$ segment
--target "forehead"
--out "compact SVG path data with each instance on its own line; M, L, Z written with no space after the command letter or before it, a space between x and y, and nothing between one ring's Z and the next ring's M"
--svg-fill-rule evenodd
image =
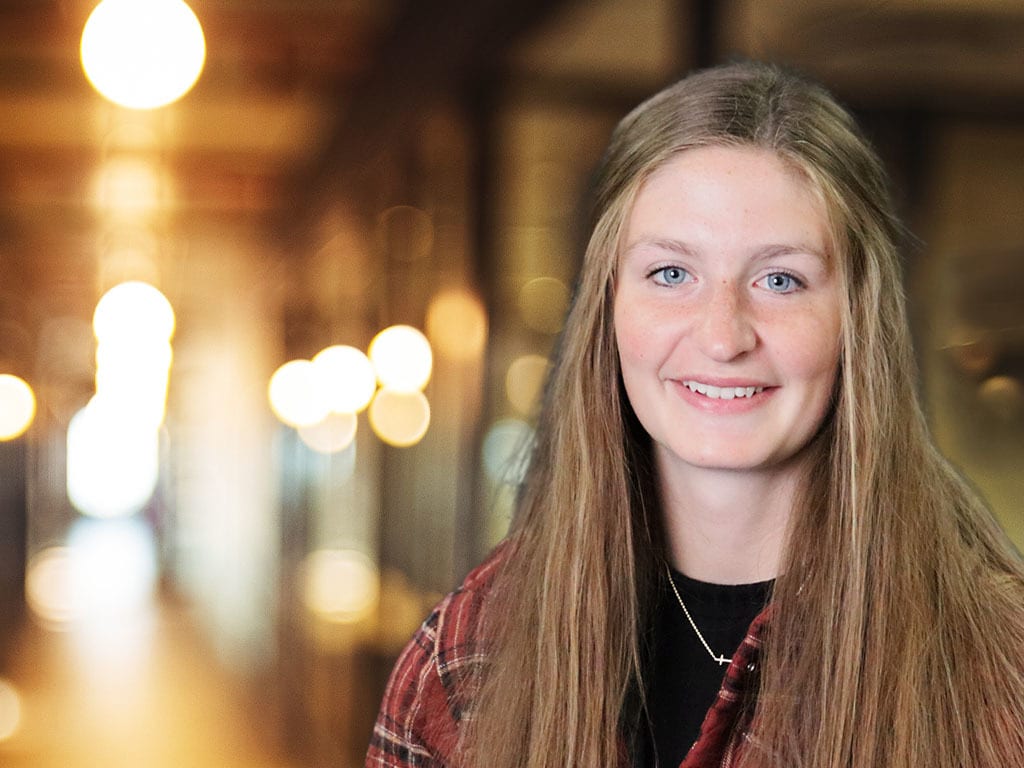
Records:
M675 153L648 173L642 181L633 197L630 210L635 207L639 199L656 194L679 193L695 185L701 185L705 198L709 191L729 189L748 191L752 198L781 194L805 197L820 203L823 213L825 206L824 197L810 175L797 162L770 149L749 145L711 145L689 148Z
M697 247L704 244L717 248L760 241L761 246L778 240L780 244L804 243L825 255L832 253L832 241L829 210L817 185L793 162L768 149L751 146L707 146L684 150L671 157L647 176L637 189L625 211L619 253L639 239L666 237L678 238Z

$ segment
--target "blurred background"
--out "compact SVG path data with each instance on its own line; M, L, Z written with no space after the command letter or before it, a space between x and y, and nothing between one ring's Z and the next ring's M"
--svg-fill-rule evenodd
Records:
M360 766L388 670L399 650L440 595L452 588L504 533L540 390L581 254L589 176L614 124L633 104L693 68L745 55L791 64L825 82L860 118L891 170L900 211L919 241L906 255L906 278L928 416L940 446L984 494L1019 547L1024 540L1024 9L1017 0L431 0L192 0L184 43L169 43L174 21L159 14L180 0L127 0L143 18L102 38L95 0L4 0L0 19L0 765L11 767ZM108 58L120 42L160 58L161 77L184 55L184 84L166 96L97 83L145 71ZM186 41L200 27L206 53Z

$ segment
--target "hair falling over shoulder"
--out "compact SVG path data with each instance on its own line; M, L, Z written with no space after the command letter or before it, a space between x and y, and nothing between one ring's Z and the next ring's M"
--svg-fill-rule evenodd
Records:
M646 439L623 396L611 318L618 240L632 197L648 175L676 153L706 145L748 145L770 149L807 175L829 206L836 268L846 288L842 360L834 410L810 448L816 460L792 522L765 646L754 725L741 765L822 768L944 768L1024 766L1024 566L986 508L933 447L917 402L913 357L904 309L897 244L901 238L879 161L848 115L822 88L769 65L742 63L702 71L657 94L626 117L616 130L597 176L592 234L540 418L535 450L509 538L510 550L484 617L488 657L463 743L465 765L492 768L619 765L629 732L639 724L642 694L640 632L663 554Z

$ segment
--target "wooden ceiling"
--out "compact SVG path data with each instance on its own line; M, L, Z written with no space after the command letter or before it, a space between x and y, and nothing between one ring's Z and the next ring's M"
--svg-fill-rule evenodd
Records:
M704 48L705 57L736 50L789 61L828 80L861 104L986 112L994 104L1018 121L1024 107L1024 6L1017 0L824 0L820 2L740 0L587 0L191 0L207 38L208 58L197 87L177 104L149 113L115 108L94 92L83 76L78 55L81 31L96 0L5 0L0 6L0 362L21 356L23 344L9 321L80 305L79 314L95 302L99 261L110 249L146 241L146 229L117 220L103 200L112 193L144 197L145 189L100 181L107 162L143 160L159 172L156 215L163 232L206 226L259 225L279 233L284 223L299 221L337 186L348 168L400 127L440 84L475 77L502 61L539 78L557 79L584 92L620 73L620 91L657 68L663 56L647 67L643 52L661 50L642 27L676 18L681 28L667 37L678 42L678 67L702 59L698 36L702 29L714 38ZM542 32L515 55L509 42L529 28Z
M0 6L0 319L24 318L94 302L98 263L105 251L128 244L149 248L154 227L159 233L211 223L272 222L283 216L296 175L313 164L316 154L344 112L347 93L369 69L397 10L386 0L334 0L295 2L268 0L194 0L192 6L203 25L208 51L205 69L195 89L174 105L147 113L115 107L96 94L83 76L78 53L82 28L95 3L91 0L8 0ZM151 191L146 179L119 178L111 168L142 165L156 174L157 187ZM0 357L20 356L9 339L0 338Z
M365 158L369 144L382 139L441 82L482 65L502 43L559 3L536 0L435 0L429 4L396 0L191 0L190 4L203 25L208 61L196 87L176 104L146 113L113 106L93 91L78 61L81 31L97 0L5 0L0 6L0 365L25 358L34 318L59 312L87 317L97 297L99 263L114 250L151 248L154 241L206 226L256 226L278 233L331 191L348 161ZM110 167L141 164L157 173L154 179L111 176ZM110 198L130 211L121 217Z

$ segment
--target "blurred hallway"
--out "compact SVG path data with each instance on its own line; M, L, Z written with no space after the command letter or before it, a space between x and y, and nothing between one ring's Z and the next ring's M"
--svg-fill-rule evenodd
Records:
M505 535L533 436L533 425L578 272L592 171L617 121L641 100L693 68L748 56L791 66L823 82L858 115L891 172L901 215L917 239L904 253L908 299L927 415L940 447L982 492L1015 542L1024 550L1024 198L1024 4L1000 0L468 0L189 0L206 36L206 68L193 89L177 102L149 111L119 107L92 89L79 59L83 27L99 0L8 0L0 8L0 375L35 398L21 429L4 432L4 417L16 410L0 381L0 768L294 768L360 766L386 677L400 649L433 605ZM45 630L32 616L56 621L148 593L157 584L178 596L98 634ZM416 390L396 389L367 357L379 335L403 325L427 345L396 359L418 364ZM128 283L158 301L158 337L138 343L148 317L141 303L100 328L125 331L122 345L96 330L100 302ZM131 406L140 383L156 383L152 418L82 418L93 401ZM281 370L311 374L291 380L301 419L270 395ZM7 681L20 696L21 726L6 738ZM56 618L28 600L35 579L55 601ZM337 374L339 354L348 355L350 373L315 383L311 370ZM372 399L349 403L350 385Z
M0 742L0 763L7 768L162 768L166 767L289 768L293 764L273 758L272 738L259 727L268 720L261 697L247 697L218 664L186 609L166 601L143 616L88 635L49 631L27 621L14 645L8 679L21 695L21 725L10 739Z

